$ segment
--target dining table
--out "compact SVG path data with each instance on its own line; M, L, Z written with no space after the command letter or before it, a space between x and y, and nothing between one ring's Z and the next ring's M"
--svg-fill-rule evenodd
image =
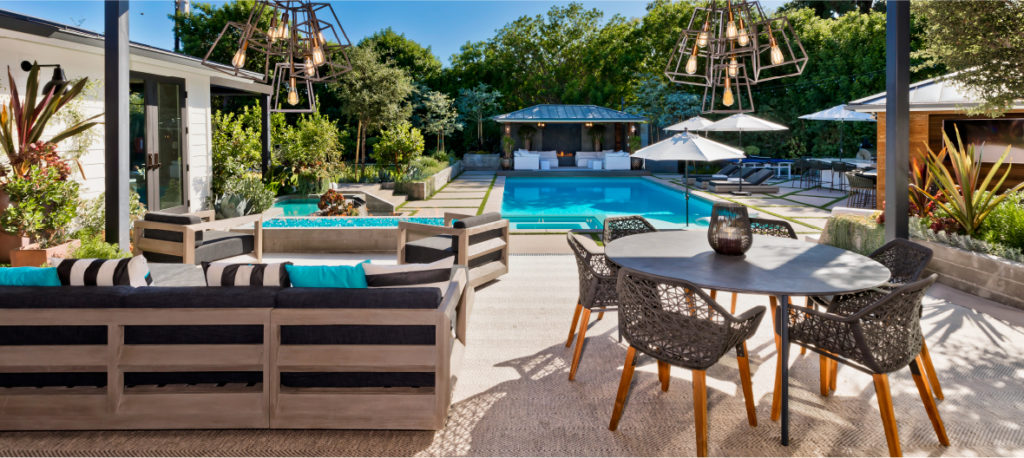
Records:
M745 254L737 256L718 254L710 248L706 230L682 230L652 232L628 236L610 242L605 249L606 258L617 266L686 282L706 289L777 297L779 306L777 330L781 343L779 349L781 380L781 444L789 445L788 373L789 349L788 322L790 298L794 296L828 296L859 292L883 285L890 279L890 271L883 265L865 256L835 247L796 239L758 235L753 235L752 244Z

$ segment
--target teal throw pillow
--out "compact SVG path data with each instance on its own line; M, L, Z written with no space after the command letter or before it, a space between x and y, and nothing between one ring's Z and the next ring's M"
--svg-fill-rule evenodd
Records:
M319 266L285 265L290 280L293 287L321 288L368 288L363 266L370 261L365 261L355 266Z
M0 286L61 286L60 280L55 267L12 267L8 268L0 268Z

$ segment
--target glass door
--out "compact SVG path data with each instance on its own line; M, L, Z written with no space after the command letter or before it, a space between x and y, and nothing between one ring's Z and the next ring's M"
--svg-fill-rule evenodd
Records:
M141 200L149 210L187 210L189 203L187 194L188 170L186 145L184 80L133 73L130 82L130 108L129 125L131 142L130 149L131 178L130 187L140 194Z

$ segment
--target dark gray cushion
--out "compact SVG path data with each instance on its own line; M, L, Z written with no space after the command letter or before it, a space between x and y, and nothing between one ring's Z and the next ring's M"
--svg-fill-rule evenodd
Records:
M454 237L447 235L439 235L417 240L407 243L405 247L406 263L431 263L454 255L456 251L454 247Z
M438 288L426 287L411 287L409 288L374 288L362 289L340 288L287 288L279 291L276 300L276 306L280 308L349 308L358 309L371 308L394 309L432 309L437 308L441 300L441 292Z
M254 236L249 234L219 231L206 231L204 240L195 250L196 264L215 261L252 252L255 246ZM148 262L163 263L181 263L183 259L179 256L148 252L143 253Z
M206 287L153 287L137 288L124 298L124 307L137 308L228 308L235 307L258 308L269 308L275 306L275 294L280 288L262 287L218 287L214 288Z
M488 240L502 237L504 231L503 227L495 229L472 235L469 238L469 244L472 245Z
M127 286L97 287L82 287L62 286L60 287L0 287L0 308L27 309L42 308L46 309L61 308L115 308L124 307L124 301L126 296L138 288Z
M107 345L107 326L97 325L53 326L46 325L40 326L19 326L0 326L0 345L5 346L40 345Z
M202 268L196 265L186 265L178 263L148 263L149 268L154 281L153 286L205 286L206 282Z
M470 228L498 221L502 219L500 213L493 212L458 220L453 223L453 228L461 229Z
M205 344L209 345L230 344L263 344L263 325L133 325L125 327L124 343L128 345L159 344Z
M280 377L281 385L289 387L342 387L346 388L365 387L433 387L435 383L435 374L431 372L281 372Z
M179 225L188 225L201 223L202 219L196 215L188 214L181 214L162 212L149 212L145 215L144 220L154 222ZM151 229L145 229L142 237L159 240L174 242L182 242L184 233L172 231ZM195 234L195 242L197 247L201 245L204 237L201 231Z
M290 325L281 327L281 344L286 345L434 345L436 338L436 327L429 325Z

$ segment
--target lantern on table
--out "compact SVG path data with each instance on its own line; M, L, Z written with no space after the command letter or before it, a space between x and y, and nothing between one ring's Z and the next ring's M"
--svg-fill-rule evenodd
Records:
M737 256L742 255L750 248L752 241L752 232L746 206L730 202L728 203L714 203L708 231L708 242L715 252L725 255Z

